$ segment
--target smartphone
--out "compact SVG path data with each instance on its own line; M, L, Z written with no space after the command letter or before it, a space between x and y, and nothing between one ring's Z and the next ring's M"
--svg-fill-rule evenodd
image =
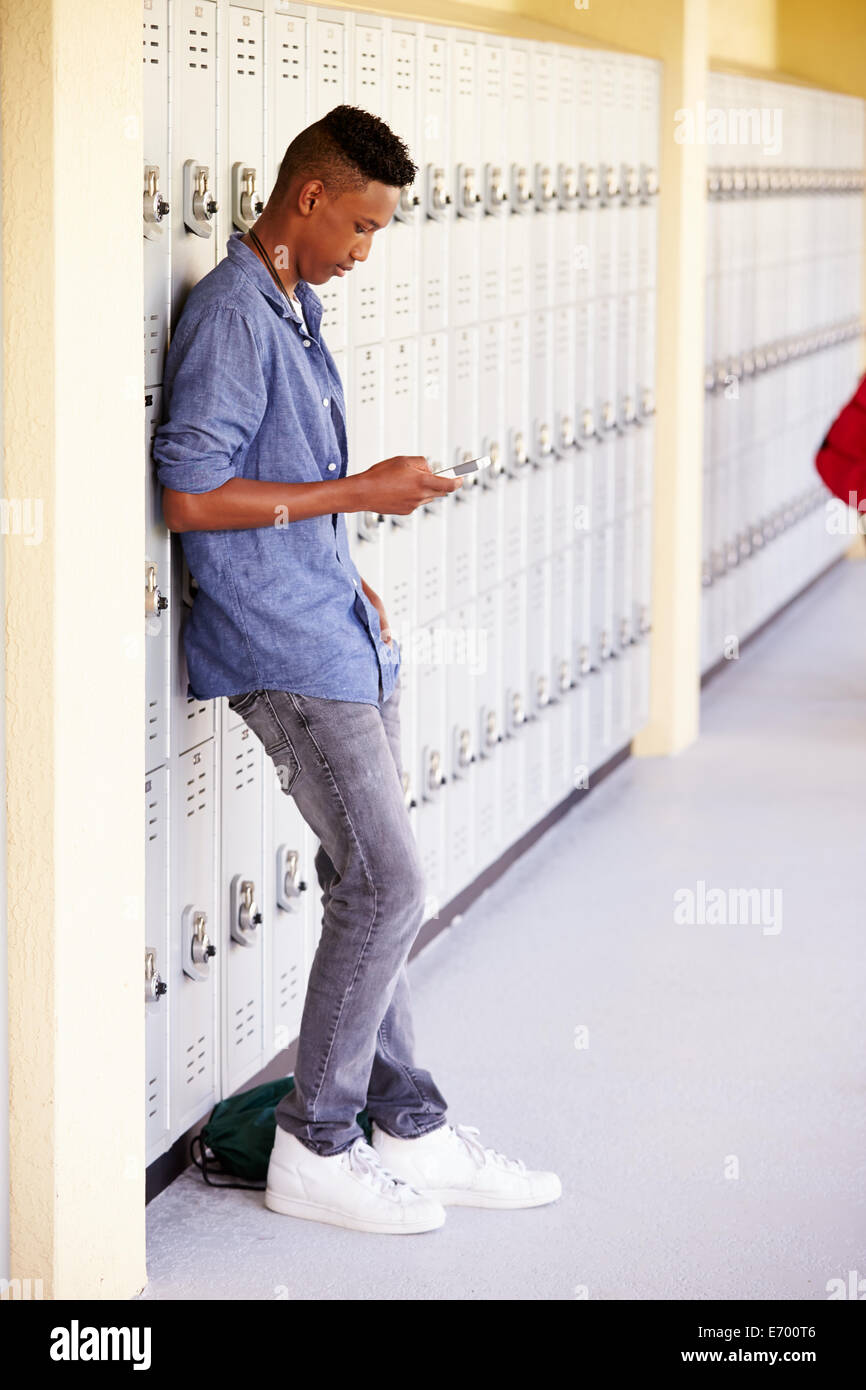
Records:
M480 456L480 457L446 467L442 469L432 471L437 474L452 473L456 476L460 476L478 471L489 465L491 461L490 456Z

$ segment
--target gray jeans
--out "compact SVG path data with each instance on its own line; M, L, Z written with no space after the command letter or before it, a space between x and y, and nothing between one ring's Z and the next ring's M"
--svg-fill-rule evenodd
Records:
M293 797L301 814L321 843L314 858L324 911L321 936L310 973L299 1036L293 1088L277 1106L276 1122L315 1152L332 1156L350 1147L363 1132L355 1117L364 1107L383 1131L398 1137L417 1137L444 1124L447 1104L428 1071L416 1068L406 959L424 918L425 880L403 793L399 720L400 678L388 700L378 705L321 698L272 689L230 697L228 703L254 731L277 768L283 791Z

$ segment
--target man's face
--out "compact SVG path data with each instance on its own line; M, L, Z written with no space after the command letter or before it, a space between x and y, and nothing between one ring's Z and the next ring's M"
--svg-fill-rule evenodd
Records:
M360 192L351 192L331 201L319 180L308 180L300 191L300 209L292 214L292 236L298 276L311 284L322 284L334 277L342 278L337 267L351 267L367 258L375 232L388 226L400 198L400 188L372 181Z

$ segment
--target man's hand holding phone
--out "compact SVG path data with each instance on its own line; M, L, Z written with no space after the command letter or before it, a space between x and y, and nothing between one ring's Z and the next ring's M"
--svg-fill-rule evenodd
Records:
M453 492L462 486L462 478L446 478L431 470L425 456L405 456L397 455L376 463L356 476L359 504L355 509L359 511L370 510L386 515L407 515L415 511L417 507Z

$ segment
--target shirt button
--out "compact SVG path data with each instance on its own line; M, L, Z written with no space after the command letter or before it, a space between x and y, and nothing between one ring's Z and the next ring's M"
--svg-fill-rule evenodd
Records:
M303 343L304 348L309 348L310 344L310 340L309 339L305 339Z
M329 402L328 398L326 397L324 398L323 399L323 406L328 406Z
M331 471L335 470L337 465L334 463L330 463L328 466L328 470Z

